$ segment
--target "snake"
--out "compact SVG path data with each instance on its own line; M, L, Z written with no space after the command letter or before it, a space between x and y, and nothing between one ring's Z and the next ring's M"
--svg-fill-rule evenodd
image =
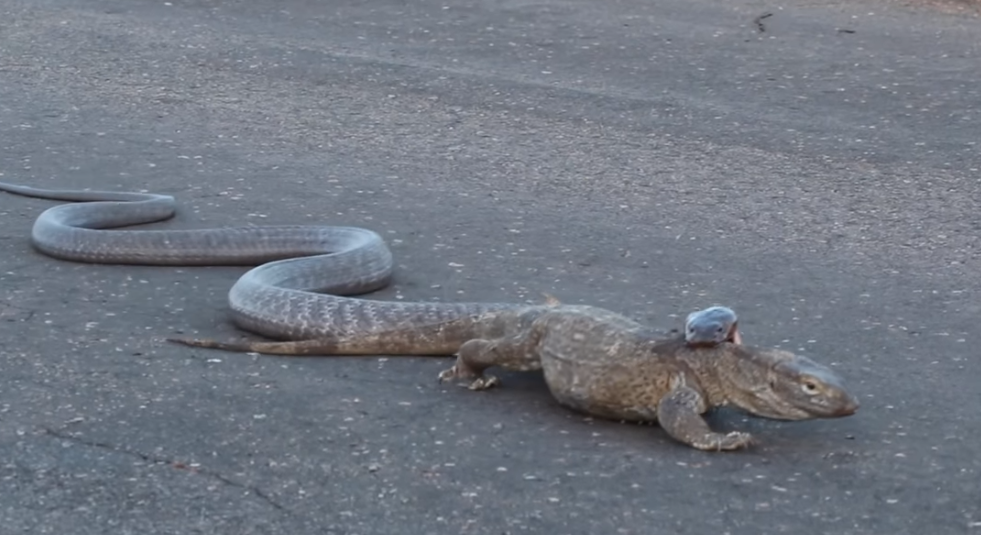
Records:
M177 204L174 196L152 193L81 190L51 190L0 182L0 191L28 197L71 202L47 208L36 218L31 233L31 245L43 255L69 261L99 264L190 266L254 266L239 277L227 293L232 323L244 330L275 340L303 340L374 333L411 333L417 327L463 320L490 312L527 306L515 303L421 302L382 301L349 297L379 290L391 284L394 262L391 250L377 232L360 227L313 225L280 225L246 226L202 229L120 230L115 229L167 220L176 216Z
M88 190L52 190L0 182L0 191L28 197L70 202L45 209L35 220L31 233L31 245L43 255L68 261L101 264L181 266L254 266L238 278L227 294L232 323L243 330L276 340L306 341L370 336L388 341L381 344L404 355L432 346L433 327L455 323L459 332L485 314L528 307L519 303L383 301L351 297L382 289L392 283L394 256L380 235L370 229L348 226L304 225L268 225L179 230L115 230L122 228L172 219L178 211L175 197L166 194ZM740 342L733 310L717 306L690 314L686 322L686 340L690 346L713 345L727 341ZM546 306L562 306L557 300L549 296Z
M689 346L695 347L704 346L713 346L727 341L737 344L742 344L741 335L738 328L738 318L735 312L731 308L720 305L716 305L690 313L686 319L685 332L685 339Z

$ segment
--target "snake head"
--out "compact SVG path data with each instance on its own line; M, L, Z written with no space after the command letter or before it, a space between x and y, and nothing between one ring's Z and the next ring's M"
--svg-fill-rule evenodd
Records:
M713 306L689 314L686 320L685 331L685 340L691 346L713 346L727 341L740 344L742 340L737 328L738 319L736 314L732 309L722 306Z

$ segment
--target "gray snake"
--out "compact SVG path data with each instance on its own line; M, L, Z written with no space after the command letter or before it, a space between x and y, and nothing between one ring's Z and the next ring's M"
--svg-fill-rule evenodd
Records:
M488 312L528 306L516 304L490 303L392 302L346 297L370 292L389 285L393 270L393 254L378 233L363 228L339 226L255 226L186 230L106 230L170 219L177 213L175 199L168 195L126 192L46 190L0 182L0 191L36 198L78 202L51 207L39 215L33 226L31 240L34 247L45 255L71 261L110 264L167 265L177 266L256 265L238 279L228 293L232 321L242 329L278 340L306 340L368 334L396 333L404 350L411 346L412 333L419 328L475 318Z

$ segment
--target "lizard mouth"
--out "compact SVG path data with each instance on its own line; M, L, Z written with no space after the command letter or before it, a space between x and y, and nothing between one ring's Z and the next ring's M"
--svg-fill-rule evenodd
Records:
M858 411L860 404L854 400L850 400L832 414L835 417L842 417L849 416L854 414Z

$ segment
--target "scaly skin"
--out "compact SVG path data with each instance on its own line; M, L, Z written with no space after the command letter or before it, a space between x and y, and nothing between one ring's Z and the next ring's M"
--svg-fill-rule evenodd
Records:
M631 421L657 421L672 438L700 450L735 450L749 445L753 439L747 432L719 433L712 431L700 415L715 407L733 405L761 417L791 420L840 417L854 414L859 405L833 371L809 359L781 350L757 348L725 342L709 347L690 347L683 336L665 339L653 330L616 313L595 307L552 304L483 313L466 319L435 324L415 332L410 342L396 333L353 334L326 339L286 342L219 342L211 340L174 339L170 341L198 347L288 355L440 354L457 353L456 365L440 374L440 380L460 379L470 381L470 389L483 390L501 382L483 371L494 366L514 371L542 370L551 393L563 406L601 418Z

